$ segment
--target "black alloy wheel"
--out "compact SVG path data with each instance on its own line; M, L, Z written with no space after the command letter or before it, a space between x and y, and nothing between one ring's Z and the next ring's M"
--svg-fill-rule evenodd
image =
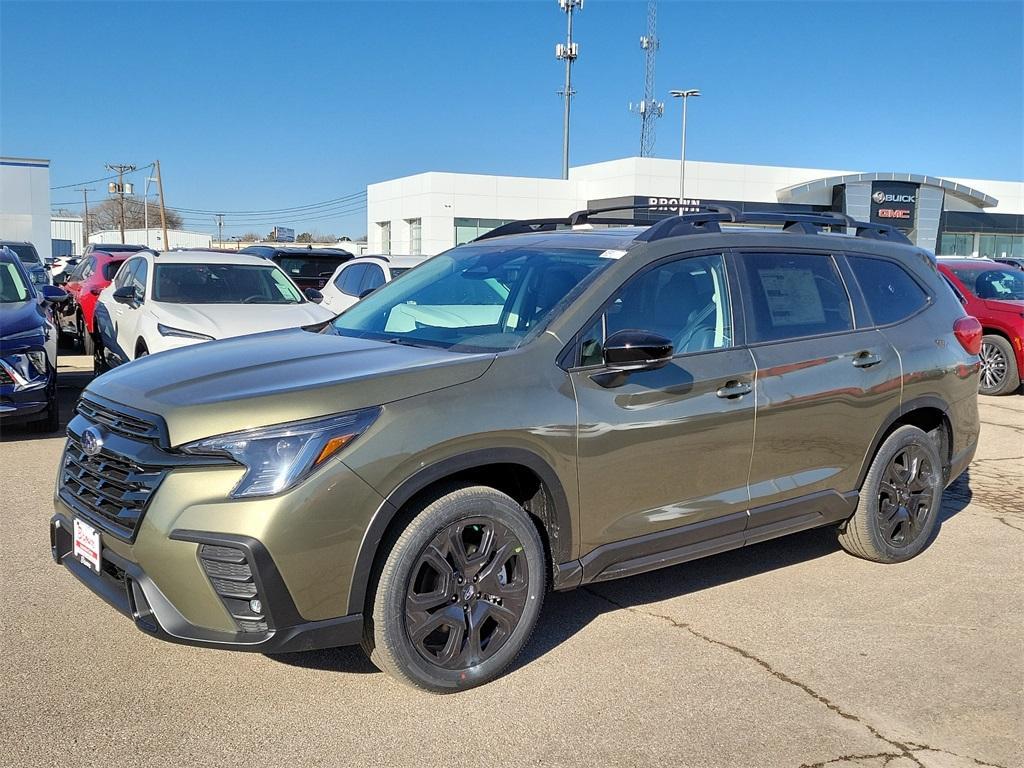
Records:
M523 615L528 600L529 568L522 543L508 527L487 518L477 517L455 522L435 536L420 555L413 569L405 604L406 629L410 641L421 656L430 663L446 669L468 669L492 657L512 635Z
M893 547L905 547L914 542L925 528L933 510L934 492L933 492L935 468L930 458L920 446L910 445L896 453L887 466L881 481L878 500L878 513L881 532L886 543Z

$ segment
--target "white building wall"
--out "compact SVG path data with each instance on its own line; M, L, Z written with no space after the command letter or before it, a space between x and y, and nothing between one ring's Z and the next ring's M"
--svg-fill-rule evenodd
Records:
M41 257L47 258L51 257L50 225L49 160L7 157L0 157L0 239L32 242Z
M569 180L429 172L367 186L368 253L383 252L380 222L391 222L391 254L410 254L409 219L422 219L422 253L431 256L455 245L455 218L507 219L562 217L587 206L588 201L627 196L679 197L679 160L631 157L571 168ZM686 198L777 203L779 190L819 179L857 173L853 170L785 167L692 161L686 163ZM953 179L997 198L1000 204L989 211L996 213L1024 213L1024 182ZM819 199L801 199L806 203L829 205L831 192L823 187ZM946 208L958 209L956 199L946 194Z
M168 230L169 245L165 248L163 241L163 232L161 228L155 228L151 227L148 231L149 235L147 239L147 229L125 229L125 243L136 244L150 247L156 250L168 250L176 248L211 248L213 237L209 234L178 230ZM89 243L121 243L120 230L106 230L93 233L89 236Z

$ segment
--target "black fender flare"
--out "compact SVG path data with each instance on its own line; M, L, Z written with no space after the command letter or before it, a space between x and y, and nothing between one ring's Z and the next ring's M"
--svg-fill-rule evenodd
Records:
M405 504L421 491L440 480L466 470L484 467L495 464L517 464L532 470L540 479L549 492L554 508L539 516L547 531L552 559L556 565L571 558L574 528L568 501L563 485L554 470L547 461L537 454L524 448L492 448L471 451L446 458L418 470L388 494L371 519L362 539L353 572L349 595L349 614L364 611L366 594L375 560L388 526Z
M897 421L910 412L923 408L933 408L940 411L944 416L949 425L950 431L950 445L953 446L952 421L949 416L949 404L943 399L935 395L923 395L903 402L886 417L872 440L858 477L857 490L862 487L867 473L885 435ZM945 463L949 460L949 456L943 456L944 471L949 470Z

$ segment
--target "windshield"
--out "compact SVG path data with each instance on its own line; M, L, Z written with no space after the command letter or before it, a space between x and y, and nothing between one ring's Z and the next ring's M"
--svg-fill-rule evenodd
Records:
M982 299L1009 300L1024 300L1024 274L1017 270L1001 268L985 269L970 269L961 267L951 269L956 276L972 294Z
M278 257L277 262L284 271L294 279L330 277L338 266L352 258L345 256L315 255L289 255Z
M159 264L156 268L153 290L153 298L158 301L177 303L204 304L300 304L305 300L294 286L276 266L208 264Z
M17 266L10 262L0 262L0 303L25 302L29 297L29 290L22 278Z
M7 247L14 251L17 255L23 264L41 264L40 259L34 247L30 245L8 245Z
M458 351L498 351L515 348L532 332L543 325L553 309L574 289L595 275L611 261L601 258L601 251L564 248L469 246L459 248L431 259L352 306L332 323L334 331L341 335L448 348Z

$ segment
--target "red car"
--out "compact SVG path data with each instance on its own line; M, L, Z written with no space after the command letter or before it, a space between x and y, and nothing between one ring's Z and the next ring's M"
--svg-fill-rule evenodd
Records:
M1024 369L1024 271L986 259L949 258L938 260L939 269L963 296L966 311L981 322L984 333L980 355L981 359L980 392L987 395L1001 395L1016 392L1020 385L1021 373Z
M133 254L128 252L112 253L93 251L80 262L68 276L63 286L64 290L73 296L73 300L60 305L58 322L62 335L73 337L78 341L84 354L92 355L94 351L94 311L99 294L111 281L125 259Z

